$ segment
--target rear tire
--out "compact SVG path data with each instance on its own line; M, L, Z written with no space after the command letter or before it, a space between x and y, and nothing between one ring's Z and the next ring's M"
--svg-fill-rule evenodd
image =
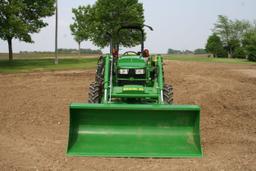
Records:
M164 102L167 104L172 104L173 102L173 89L171 85L165 84L163 90L163 94Z
M89 92L88 103L100 103L101 97L101 90L100 85L96 82L92 82L89 87Z
M89 89L88 103L100 103L101 101L103 85L104 75L104 60L103 56L100 56L98 60L96 72L95 78L95 82L93 82L90 84Z

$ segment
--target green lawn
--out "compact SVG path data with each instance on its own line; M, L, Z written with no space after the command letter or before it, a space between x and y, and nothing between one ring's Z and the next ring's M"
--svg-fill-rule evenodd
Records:
M209 57L201 55L164 55L164 59L170 60L187 61L202 62L219 63L237 64L256 64L256 62L251 62L245 59L237 59L221 58L217 58Z
M12 63L7 60L0 60L0 73L9 73L26 72L47 71L59 70L78 69L88 69L93 68L95 67L97 62L97 58L66 58L64 59L60 59L58 65L55 65L53 59L15 59Z
M52 58L38 58L38 56L33 57L18 59L16 58L14 61L10 63L9 61L5 59L0 60L0 73L12 73L25 72L48 71L60 70L81 69L88 69L95 68L96 66L97 58L93 57L89 57L77 58L77 56L71 57L66 56L65 58L60 58L58 66L54 64L54 59ZM256 62L250 62L244 59L239 59L217 58L208 58L207 56L191 55L164 55L164 59L167 60L190 61L197 62L222 63L235 64L255 64L256 66Z
M31 53L14 53L14 59L48 59L54 58L55 54L56 53L51 52L37 53L29 52ZM59 53L59 57L63 59L64 58L79 58L79 55L76 53ZM81 58L98 57L101 55L99 54L81 54L80 56ZM8 53L0 53L0 60L8 60Z

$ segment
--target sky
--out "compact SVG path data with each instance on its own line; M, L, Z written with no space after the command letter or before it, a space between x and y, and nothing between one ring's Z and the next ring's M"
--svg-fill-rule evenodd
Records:
M225 15L232 19L243 19L251 21L256 20L256 0L139 0L139 2L143 3L145 19L145 24L152 26L155 30L152 32L147 30L147 39L145 43L145 47L154 53L166 53L169 48L181 50L193 50L199 48L204 48L208 37L211 34L218 15ZM59 40L58 48L77 48L77 43L74 41L70 31L69 25L73 22L72 8L76 8L80 5L94 4L96 0L58 0L59 8L59 35L58 42ZM49 25L41 30L39 33L31 35L34 42L33 44L21 42L17 40L13 40L13 48L14 52L25 51L54 51L55 21L55 17L53 16L45 19L45 20ZM99 49L98 47L94 46L92 42L86 41L81 44L81 48L86 48ZM8 52L7 42L0 40L0 52ZM108 52L108 48L104 48L102 52Z

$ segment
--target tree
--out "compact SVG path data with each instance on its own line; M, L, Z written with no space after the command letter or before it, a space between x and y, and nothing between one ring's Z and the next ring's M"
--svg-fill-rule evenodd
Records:
M198 48L200 49L195 49L194 52L194 54L206 54L207 53L205 49L204 49Z
M72 9L72 11L74 15L73 19L74 21L74 23L70 25L70 27L73 37L74 35L74 39L78 44L78 50L80 56L80 45L82 41L84 41L88 40L89 36L89 23L90 13L89 15L90 9L90 5L86 6L81 6L76 9Z
M169 48L167 52L169 54L181 54L184 53L180 50L177 50Z
M243 20L236 20L231 22L232 26L231 24L232 30L232 34L231 36L233 40L237 40L241 42L242 38L243 40L243 35L247 32L249 31L252 26L249 21Z
M205 47L207 52L212 53L213 55L213 57L225 57L221 55L225 54L224 53L224 50L222 42L219 36L218 36L214 33L210 36L209 37L207 41L206 47Z
M242 47L238 47L234 50L233 57L238 58L246 58L246 56L245 49Z
M256 61L256 26L255 28L251 30L245 34L243 40L242 39L243 46L246 52L247 57L248 55L248 60L252 61Z
M230 46L231 42L232 28L231 24L232 22L232 21L228 19L228 17L221 15L219 15L218 18L218 20L216 24L215 25L214 32L218 35L219 35L222 41L224 46L226 46L226 47L228 51L228 57L231 57L232 55L232 50Z
M25 42L33 43L31 36L32 33L37 33L44 27L48 24L44 22L42 18L53 15L55 7L54 6L55 0L0 0L0 38L8 42L9 56L9 61L13 61L12 39L18 39Z
M106 33L108 33L112 35L113 46L117 48L118 40L120 40L120 45L127 47L138 45L140 42L140 33L129 30L122 31L122 37L119 38L117 34L119 28L124 24L144 24L144 16L143 12L144 12L142 3L139 3L138 0L97 0L95 4L91 6L83 7L79 6L80 11L78 12L82 15L79 15L80 18L85 18L87 32L89 35L89 39L97 46L102 47L100 48L106 47L109 43L109 38ZM82 33L85 34L85 32Z
M223 45L227 50L228 54L228 57L234 57L234 53L236 49L241 47L241 40L243 36L243 34L245 34L250 27L250 23L248 21L244 20L237 20L233 21L227 18L229 17L221 15L220 15L219 14L217 23L215 24L214 33L216 33L221 38Z

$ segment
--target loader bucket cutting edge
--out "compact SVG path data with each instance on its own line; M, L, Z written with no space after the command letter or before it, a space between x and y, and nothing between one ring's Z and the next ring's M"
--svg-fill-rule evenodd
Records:
M201 157L202 153L200 141L200 131L199 127L200 113L200 107L193 105L165 105L153 104L147 105L143 104L76 104L78 103L70 105L70 118L69 137L67 154L71 156L93 156L116 157L158 157L162 158L171 157Z

